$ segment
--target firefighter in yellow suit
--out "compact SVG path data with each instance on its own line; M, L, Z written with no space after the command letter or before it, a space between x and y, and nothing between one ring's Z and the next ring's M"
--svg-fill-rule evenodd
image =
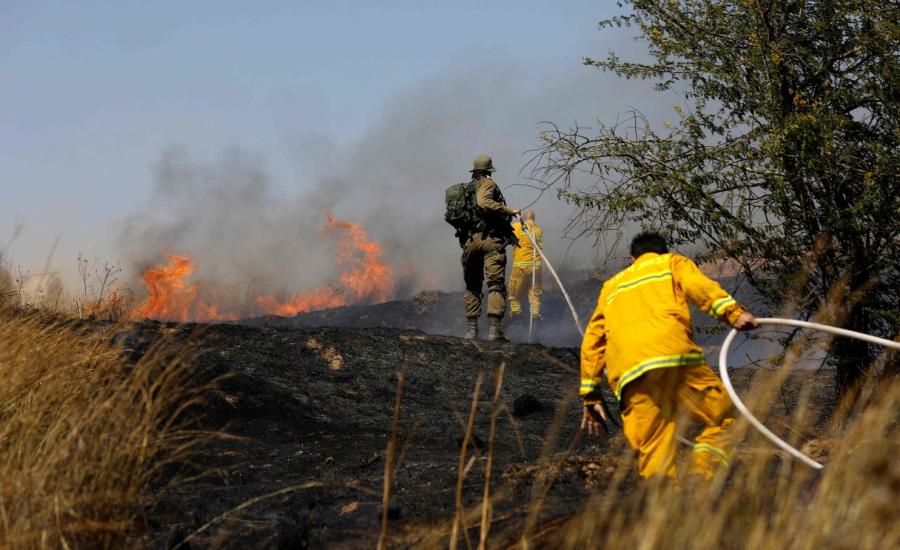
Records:
M542 249L543 245L541 228L536 224L534 212L529 210L522 213L525 228L521 221L513 224L513 230L518 242L514 255L513 266L509 281L509 296L510 316L521 314L523 301L527 290L531 316L540 317L540 300L542 292L541 267L541 259L539 254L534 250L534 246L525 231L527 230L536 243L538 247ZM532 278L535 279L532 287Z
M757 325L756 319L717 283L704 275L690 259L668 251L666 240L658 233L646 232L636 236L631 244L632 264L604 283L581 347L581 395L584 401L582 428L592 435L599 435L606 417L599 403L601 374L604 370L622 411L624 435L638 456L638 467L641 477L662 476L675 477L676 436L680 421L687 419L703 424L703 429L696 439L689 473L712 479L718 469L727 469L730 464L734 418L732 403L721 382L706 363L702 349L692 340L693 330L689 307L691 303L705 313L740 330L749 330Z

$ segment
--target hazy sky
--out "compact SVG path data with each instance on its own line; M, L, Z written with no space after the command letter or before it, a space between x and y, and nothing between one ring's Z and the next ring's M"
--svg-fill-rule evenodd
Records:
M116 223L142 206L154 187L153 166L168 147L181 146L200 159L213 158L231 146L259 155L275 185L300 191L314 180L316 147L307 147L298 155L297 140L328 142L328 151L353 149L384 119L386 109L403 109L392 99L413 93L424 81L467 89L472 82L441 77L448 74L479 75L480 86L504 75L497 67L512 67L522 85L545 89L562 74L594 78L592 69L580 67L581 57L633 46L622 34L597 32L596 21L617 11L614 2L548 1L441 2L415 1L350 2L112 1L61 2L0 0L0 247L8 239L16 219L25 224L9 255L15 263L37 272L57 236L62 237L53 266L68 271L78 251L116 260ZM509 143L526 143L537 134L537 120L529 120ZM612 110L622 110L628 98L618 97ZM505 172L509 179L519 166Z

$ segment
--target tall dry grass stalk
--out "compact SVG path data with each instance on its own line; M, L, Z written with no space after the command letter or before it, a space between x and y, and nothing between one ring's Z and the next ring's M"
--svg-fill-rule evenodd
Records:
M841 430L829 429L817 441L828 446L825 470L818 472L776 451L751 433L744 439L730 474L711 483L684 481L680 483L645 481L625 493L615 483L596 493L581 512L534 546L570 548L602 547L607 548L830 548L876 549L900 547L900 508L900 442L896 434L900 419L900 385L891 382L874 392L869 402L859 404L852 419ZM799 406L795 417L802 425L805 408ZM621 463L621 469L633 468L633 464Z
M386 452L384 480L382 499L382 508L380 532L376 549L381 550L387 548L388 540L388 524L391 492L393 481L394 463L398 433L398 425L403 387L404 380L404 376L403 372L399 372L397 376L397 387L393 411L391 435Z
M506 363L501 363L495 382L495 391L491 406L491 412L487 458L484 476L481 523L478 550L485 550L490 527L492 511L491 506L491 486L493 470L494 447L497 421L501 408L500 398Z
M471 548L468 531L466 509L463 503L463 485L466 473L468 469L466 460L469 444L471 440L474 423L481 394L480 390L483 378L480 372L476 379L468 420L463 440L461 445L455 494L455 509L449 548L455 550L458 543L460 530L465 538L467 548Z
M454 547L460 528L465 532L466 524L460 517L472 517L480 507L482 518L480 547L519 548L840 548L867 549L900 548L900 381L875 370L853 400L842 400L836 405L832 388L834 372L809 370L810 357L823 356L833 337L798 333L787 338L785 351L772 359L767 368L754 369L745 400L763 422L792 445L826 464L824 471L816 471L782 453L740 418L735 428L737 451L730 471L709 482L682 477L677 480L646 480L635 483L635 460L629 452L616 458L612 471L604 467L604 479L586 479L595 489L579 513L565 518L546 507L545 497L570 457L578 437L563 452L559 439L560 417L549 424L532 487L532 502L526 509L514 504L509 516L518 516L519 534L509 530L499 539L488 540L486 526L491 524L490 510L508 498L505 489L491 495L485 490L482 501L460 514L459 494L453 525L436 527L434 535L423 539L422 548L436 545L450 530L450 548ZM683 470L690 462L691 448L679 448ZM556 414L571 408L572 397L565 395ZM487 451L493 455L493 439ZM609 464L609 456L597 460Z
M141 524L148 483L161 466L185 453L197 439L178 424L184 410L194 402L186 381L186 368L180 360L162 359L161 353L150 352L133 365L97 331L34 312L28 313L0 308L0 503L0 547L107 547L123 545Z
M522 539L505 541L509 546L557 548L834 548L873 549L900 548L900 381L879 375L876 368L854 399L839 400L837 408L825 383L834 373L814 371L798 372L794 368L809 364L808 355L824 356L834 337L814 338L802 331L794 331L784 339L785 351L771 359L770 368L755 369L751 386L744 399L758 417L785 440L825 464L823 471L816 471L782 453L739 418L735 428L737 450L731 471L709 482L682 478L679 482L652 479L632 484L622 482L634 476L635 460L630 456L621 457L614 472L601 481L581 511L561 525L533 531L526 520ZM839 313L845 309L842 295L836 292L813 318L828 324L841 325ZM683 447L678 451L689 462L691 450Z

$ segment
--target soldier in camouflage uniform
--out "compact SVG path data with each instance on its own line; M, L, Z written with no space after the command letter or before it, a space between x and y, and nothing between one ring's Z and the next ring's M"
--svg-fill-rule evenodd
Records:
M511 218L520 212L507 206L501 192L491 176L495 169L489 155L479 155L474 159L472 177L475 184L477 209L480 220L467 236L463 244L462 262L466 287L465 302L468 328L466 338L475 339L478 335L478 321L482 308L482 286L485 280L488 288L488 301L487 312L490 322L489 341L507 341L502 332L502 320L506 311L506 295L505 270L507 261L506 246L517 243L511 227Z

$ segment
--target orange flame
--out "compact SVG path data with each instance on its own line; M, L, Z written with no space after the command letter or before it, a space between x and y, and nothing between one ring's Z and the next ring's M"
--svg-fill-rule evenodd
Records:
M322 227L323 234L338 237L337 263L344 269L339 278L339 288L328 287L292 296L284 302L278 302L273 296L259 296L255 302L268 314L291 316L304 312L342 306L352 303L387 301L394 291L393 270L381 261L381 245L375 241L371 241L361 225L336 219L330 211L325 211L326 225Z
M234 313L219 313L216 306L196 299L198 292L198 286L187 281L188 276L193 272L194 263L190 256L170 253L168 262L165 266L149 268L143 272L142 277L147 287L148 297L132 316L136 318L150 318L164 320L186 321L191 320L205 321L216 320L234 320L238 318Z
M337 262L342 271L336 284L307 292L290 296L287 300L279 301L272 295L261 295L254 300L261 313L290 316L309 311L365 302L383 302L390 298L394 290L394 270L381 261L381 244L370 239L361 225L336 219L329 210L325 212L326 224L321 228L324 235L338 238ZM239 317L234 313L220 313L216 306L197 300L198 286L187 281L193 270L193 261L188 255L170 254L166 266L149 268L141 275L147 287L148 297L134 313L132 317L185 321L233 320Z
M319 289L298 295L294 295L283 302L279 302L271 295L258 296L255 303L264 311L269 314L284 316L293 316L303 312L342 306L347 304L345 300L334 288L328 287L323 289Z
M184 255L170 254L168 263L161 267L151 267L143 272L142 277L147 287L148 297L135 313L135 317L140 318L168 319L182 321L190 319L190 312L196 296L197 290L196 286L186 282L187 278L193 270L193 262L190 257Z
M344 271L340 277L341 283L348 292L353 301L380 302L386 301L393 292L393 269L381 262L381 244L370 240L360 224L338 221L330 211L326 211L327 231L332 232L338 231L343 233L343 237L339 241L338 263L353 266L349 271Z

